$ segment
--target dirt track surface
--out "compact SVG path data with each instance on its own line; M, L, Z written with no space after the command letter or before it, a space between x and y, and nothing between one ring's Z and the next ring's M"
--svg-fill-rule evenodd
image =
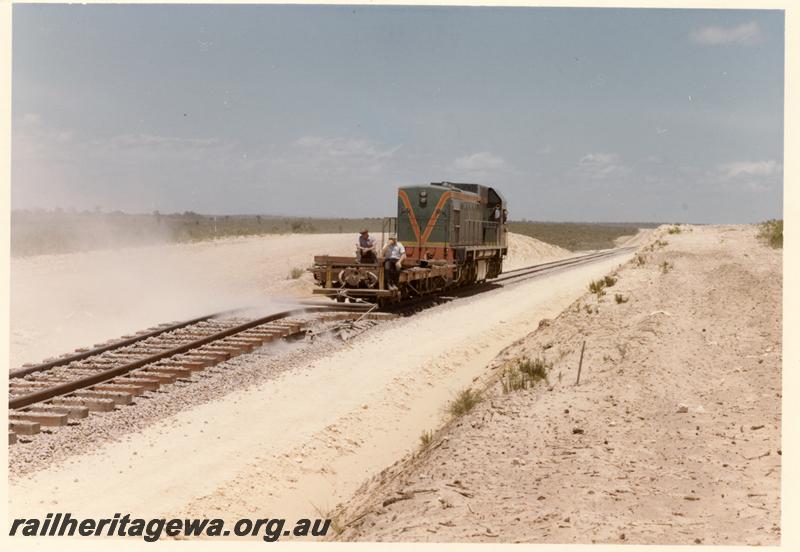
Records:
M335 516L344 530L339 540L469 542L721 544L780 544L781 420L781 253L757 242L753 226L683 227L681 234L667 235L663 227L650 238L669 242L644 252L645 265L628 264L618 272L619 280L600 301L589 293L550 323L504 351L491 365L497 375L523 357L542 357L553 363L548 384L504 394L498 384L490 384L484 401L463 417L455 419L433 436L431 443L373 477ZM580 385L574 386L582 341L587 342ZM616 303L616 292L628 302Z
M74 427L56 428L53 435L12 446L10 460L27 465L11 471L10 510L22 518L46 513L55 509L99 518L121 510L142 516L257 517L316 517L351 495L364 479L413 449L421 431L440 424L442 406L454 392L484 375L486 366L501 349L526 334L543 316L555 316L578 295L588 279L604 274L627 258L621 256L437 307L414 316L383 323L344 343L320 343L314 354L302 355L300 351L271 355L272 346L218 365L213 371L221 377L203 373L200 382L161 392L137 405L106 415L95 415ZM538 256L553 249L521 236L514 256L528 265L549 259ZM242 266L241 247L216 252L213 257L237 262L223 270L253 270Z

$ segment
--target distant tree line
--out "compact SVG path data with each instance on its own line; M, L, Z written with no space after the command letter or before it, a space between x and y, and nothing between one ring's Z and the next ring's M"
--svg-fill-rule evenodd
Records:
M127 213L117 210L104 213L99 207L93 210L57 209L14 210L11 214L11 255L18 256L60 253L125 246L134 246L161 243L190 242L240 236L299 233L356 233L366 226L375 234L381 234L383 218L337 218L287 217L267 215L210 215L187 211L180 213L165 213L155 210L148 214ZM509 222L510 231L525 235L572 250L599 249L614 246L614 240L622 236L635 234L638 228L658 226L656 223L559 223L521 220Z

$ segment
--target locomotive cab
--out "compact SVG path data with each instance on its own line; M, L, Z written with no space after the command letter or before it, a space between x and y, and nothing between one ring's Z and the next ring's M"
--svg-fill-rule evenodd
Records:
M464 261L475 257L474 252L480 252L477 257L483 257L488 250L499 260L506 252L506 226L507 211L504 199L495 189L478 184L464 183L436 182L428 185L403 187L398 190L397 231L399 240L405 245L408 259L420 261L429 257L451 261Z

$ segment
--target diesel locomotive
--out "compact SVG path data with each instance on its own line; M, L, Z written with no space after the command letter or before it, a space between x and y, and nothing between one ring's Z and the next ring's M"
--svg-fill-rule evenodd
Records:
M444 291L450 288L481 282L498 276L502 271L502 263L507 251L507 207L502 195L493 188L479 184L440 182L399 188L397 195L397 218L385 219L381 235L380 249L384 245L387 232L396 236L406 249L406 257L396 286L387 285L383 260L379 255L375 263L360 263L355 257L315 256L312 270L317 286L313 293L325 295L340 301L364 300L384 304Z

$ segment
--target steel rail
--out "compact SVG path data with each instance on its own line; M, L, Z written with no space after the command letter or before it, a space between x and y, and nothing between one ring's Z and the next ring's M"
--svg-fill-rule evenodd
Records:
M510 275L517 273L522 273L531 269L547 267L553 265L559 265L571 261L592 257L598 254L598 252L592 252L592 253L576 256L564 258L537 264L504 271L497 276Z
M208 320L228 313L235 312L234 310L215 313L176 323L168 326L160 327L146 333L138 334L126 339L111 342L111 343L82 352L60 357L53 360L11 371L8 378L20 378L32 373L48 370L55 367L66 365L72 362L79 361L99 354L128 346L144 340L153 337Z
M309 304L308 306L288 310L262 317L159 353L119 366L31 393L9 399L9 409L18 409L106 381L147 365L203 346L258 326L298 314L348 310L363 310L363 305L332 305L328 306ZM103 346L11 372L9 378L20 378L26 375L64 365L109 351L119 349L156 336L243 309L237 309L212 314L166 326ZM486 283L467 286L453 290L458 294L471 291L496 283L521 278L602 258L611 257L634 250L635 246L602 251L538 264L503 272L497 277ZM422 296L422 300L428 299L435 300L436 296Z
M151 338L202 322L233 313L247 311L245 307L218 312L157 328L128 338L110 342L106 345L95 347L83 352L66 355L44 362L10 371L8 379L21 378L33 373L49 370L53 368L66 365L76 361L80 361L107 352L123 348ZM329 305L337 310L361 310L365 307L357 305ZM325 306L323 303L301 303L305 306Z
M9 410L23 408L35 403L44 401L57 396L62 395L118 377L136 369L176 355L181 354L258 326L291 316L307 313L324 312L335 310L328 307L305 307L307 308L294 309L272 314L179 346L120 366L101 371L96 374L80 378L31 393L9 399Z
M495 283L522 277L532 274L556 268L581 264L585 262L618 255L630 252L636 248L618 248L620 249L605 250L585 255L539 264L503 272L495 278L489 281L489 283Z
M52 368L65 365L75 361L79 361L102 353L131 345L148 338L153 337L194 324L208 320L222 313L214 313L216 314L207 315L160 328L122 340L113 342L103 346L90 349L90 350L65 356L59 357L53 360L14 370L9 373L9 378L20 378L32 373L48 370Z
M449 292L450 298L466 297L483 292L488 292L505 283L510 284L519 283L513 280L523 280L546 274L556 270L590 262L599 259L608 258L634 250L636 248L616 248L563 259L556 260L511 270L502 273L495 278L486 281L448 289L443 291ZM438 302L442 295L432 293L413 298L402 302L388 305L382 310L395 313L406 312L415 312L419 309L429 306Z

